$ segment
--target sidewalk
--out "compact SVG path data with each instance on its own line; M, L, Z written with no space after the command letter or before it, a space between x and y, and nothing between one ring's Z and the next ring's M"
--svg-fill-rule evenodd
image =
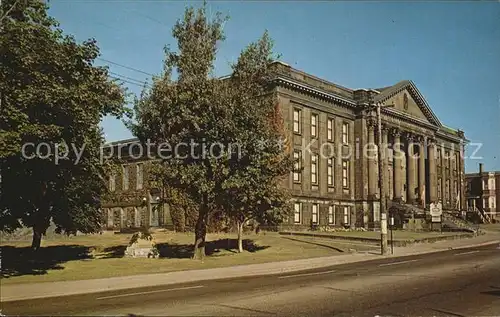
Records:
M133 288L194 282L206 280L276 274L357 262L379 259L384 258L380 255L367 253L355 253L335 256L259 264L243 265L230 267L198 270L182 271L166 273L129 276L87 280L51 282L30 284L16 284L1 286L1 302L19 300L63 296ZM441 241L433 243L416 245L409 247L394 247L394 254L387 257L406 256L443 251L451 249L458 249L491 244L500 243L500 234L489 233L475 238L446 241Z

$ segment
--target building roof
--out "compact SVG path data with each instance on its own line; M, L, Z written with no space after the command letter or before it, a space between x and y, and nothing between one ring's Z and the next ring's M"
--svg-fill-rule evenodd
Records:
M451 128L442 124L414 83L410 80L403 80L391 86L373 89L353 89L342 86L294 68L282 61L276 61L271 64L276 66L275 70L277 75L277 83L293 89L297 89L303 92L314 95L319 98L334 101L349 107L353 107L366 105L366 100L358 98L360 93L362 98L374 90L376 94L373 98L373 102L383 102L403 90L407 89L429 121L436 129L439 134L454 139L459 139L466 140L462 131ZM105 144L108 146L127 143L133 143L138 142L138 138L134 138L126 140L113 142ZM220 79L226 79L232 75L221 76ZM393 109L383 109L391 112Z
M481 176L481 177L493 175L496 176L500 176L500 171L484 171L481 173L477 172L467 173L464 174L466 178L469 178Z

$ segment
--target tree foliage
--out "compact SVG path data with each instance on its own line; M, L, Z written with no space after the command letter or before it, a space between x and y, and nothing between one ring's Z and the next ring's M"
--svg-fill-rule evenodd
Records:
M59 230L67 233L94 232L100 228L99 200L106 187L103 177L108 167L100 162L100 149L103 139L99 124L102 117L110 114L120 118L124 112L124 89L110 80L106 68L94 66L94 60L99 54L99 49L94 39L79 43L71 36L64 35L57 22L47 14L48 7L43 1L31 0L22 1L4 0L1 5L6 17L1 21L0 46L0 87L1 97L0 120L0 163L1 172L0 213L2 230L12 230L22 225L33 227L34 233L33 248L39 248L41 237L52 219ZM60 143L59 151L68 157L57 162L55 150ZM48 145L39 149L38 156L35 150L42 142ZM31 142L32 146L24 147L26 156L22 154L23 146ZM81 157L77 154L83 149Z
M280 176L289 173L291 166L290 158L278 144L283 132L275 123L277 99L271 85L272 43L266 31L261 39L246 48L232 68L232 75L227 78L216 78L212 74L218 43L224 40L222 27L226 19L219 12L213 21L207 18L204 5L200 9L187 8L182 20L177 21L172 33L178 44L178 53L165 48L166 57L163 75L153 79L153 88L144 91L135 104L135 120L128 123L131 129L144 143L148 139L157 144L169 144L171 148L162 152L164 158L159 165L158 173L165 183L183 193L182 197L198 207L198 217L195 228L195 258L203 258L208 219L223 212L227 216L234 217L233 208L240 208L245 196L252 195L246 202L252 201L251 209L262 211L257 218L263 221L269 219L268 211L279 209L286 201L286 195L275 187Z
M289 196L282 184L283 176L287 176L293 167L289 152L285 150L286 133L281 112L276 95L271 90L270 84L273 73L271 67L273 60L272 43L266 31L258 42L250 44L241 54L237 62L233 67L233 74L230 79L231 95L236 99L231 105L233 109L233 120L239 123L234 132L237 141L241 146L240 158L229 166L230 171L223 185L219 201L228 215L235 221L238 229L238 250L242 253L242 233L245 222L252 219L262 224L273 225L279 223L290 214Z

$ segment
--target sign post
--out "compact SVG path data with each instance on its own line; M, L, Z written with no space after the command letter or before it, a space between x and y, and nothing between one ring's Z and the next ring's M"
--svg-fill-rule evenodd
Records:
M391 246L391 254L394 254L393 245L393 233L394 221L394 217L395 216L391 215L390 220L390 230L391 236L390 234Z
M441 231L442 213L442 205L440 202L436 204L435 203L431 203L430 205L430 209L432 228L433 230L435 225L439 226L440 231Z

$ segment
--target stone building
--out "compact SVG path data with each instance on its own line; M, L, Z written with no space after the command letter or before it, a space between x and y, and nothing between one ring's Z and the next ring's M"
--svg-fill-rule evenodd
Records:
M473 214L480 214L482 222L489 222L493 219L500 220L500 171L492 172L487 172L483 171L483 164L479 163L479 173L469 173L465 175L466 187L466 201L467 211Z
M380 217L379 204L378 164L375 156L368 153L376 139L377 124L373 103L393 106L381 109L382 141L384 145L383 165L385 190L383 196L389 201L417 205L424 209L432 202L441 201L445 210L456 211L465 207L463 150L466 140L463 132L449 128L442 124L412 81L405 80L388 87L373 89L349 89L300 71L280 62L276 62L274 85L288 130L289 142L293 148L293 157L297 159L297 167L303 168L302 172L292 172L285 184L293 194L294 213L283 226L308 227L312 225L374 228L378 226ZM104 210L115 217L121 212L121 223L129 223L127 214L148 215L135 217L134 224L157 226L168 224L168 206L163 206L164 213L160 216L155 215L152 205L159 199L161 190L151 189L133 184L134 175L144 177L144 172L139 172L139 167L143 162L130 161L124 173L131 175L127 187L115 180L115 191L127 199L118 206L119 199L104 205ZM127 140L127 146L131 146L138 140ZM120 142L108 145L117 146ZM137 221L140 217L145 223ZM159 216L162 221L156 221Z
M113 172L109 177L109 189L110 195L102 202L102 211L106 220L104 225L108 229L112 229L116 230L128 228L151 227L168 227L172 225L172 220L170 214L170 209L168 204L163 203L161 186L152 186L149 181L149 161L145 158L144 153L139 153L140 144L137 139L129 139L106 144L103 151L105 156L118 158L122 163L119 170Z

